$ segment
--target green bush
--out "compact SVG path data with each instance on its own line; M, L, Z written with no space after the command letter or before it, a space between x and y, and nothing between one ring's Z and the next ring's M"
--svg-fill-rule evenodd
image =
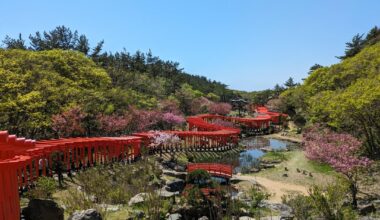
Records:
M27 192L27 197L31 199L50 199L52 198L52 194L57 190L57 185L54 179L49 177L39 177L34 188L30 189L28 193Z
M312 212L312 207L310 198L307 196L299 194L290 194L282 196L282 202L292 208L295 216L298 220L306 220L311 218Z

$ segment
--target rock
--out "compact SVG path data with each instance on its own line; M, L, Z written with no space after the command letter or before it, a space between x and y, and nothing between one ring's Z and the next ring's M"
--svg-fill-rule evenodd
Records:
M270 164L262 163L261 162L260 167L264 169L270 168L274 168L276 166L274 164Z
M373 204L369 204L367 205L359 206L358 209L360 214L362 215L366 215L368 214L376 211L376 209Z
M156 190L156 192L160 197L167 198L173 197L173 196L181 194L178 192L180 191L172 192L167 191L165 187L162 188L158 190Z
M260 171L260 169L258 168L254 168L256 167L250 169L250 173L256 173Z
M167 191L171 192L182 191L184 189L185 185L185 181L181 179L176 178L176 179L169 181L166 183L166 187L165 187Z
M238 220L253 220L255 219L248 216L243 216L238 218L240 219Z
M294 216L291 212L287 211L282 211L280 215L280 220L290 220L294 219Z
M145 197L147 196L147 193L141 193L137 194L130 199L128 203L129 206L131 206L135 204L141 203L145 201Z
M165 175L181 179L185 180L187 175L187 172L179 172L165 169L163 170L163 174L165 174Z
M186 172L186 167L181 165L176 165L174 170L178 172Z
M180 220L182 217L182 215L178 213L172 213L174 214L170 214L167 219L168 220Z
M231 199L234 200L239 200L243 199L244 195L244 193L240 191L235 195L231 196Z
M99 212L98 212L94 209L90 209L81 211L76 211L67 219L70 220L101 220L103 219Z
M287 212L292 213L292 208L284 204L280 203L273 203L266 200L264 201L263 201L261 206L264 207L277 211L282 212Z
M132 216L127 219L130 220L142 219L146 216L145 215L144 211L140 210L133 210L132 212Z
M58 204L51 200L33 199L31 201L30 199L28 206L22 210L22 213L27 220L52 220L50 219L59 220L63 220L64 218L64 209L58 206Z
M172 161L166 161L162 162L162 163L165 168L166 168L174 170L176 166L176 163Z
M203 217L198 218L198 220L206 220L210 219L206 216L201 216Z

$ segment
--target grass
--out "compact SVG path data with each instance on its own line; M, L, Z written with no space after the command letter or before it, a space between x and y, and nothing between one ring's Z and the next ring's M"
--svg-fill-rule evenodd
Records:
M270 151L272 152L268 152L261 157L262 160L269 161L285 161L289 160L289 157L290 155L286 153L288 152L278 151Z
M287 152L282 152L284 158L288 158L274 168L264 170L256 174L256 175L268 178L277 181L281 181L295 184L304 185L308 185L319 184L323 185L328 183L334 181L339 174L334 171L330 166L312 161L308 160L304 155L303 151L299 150L295 150ZM306 171L307 175L302 174L303 169ZM288 177L283 177L284 173L288 173ZM297 173L297 168L302 171ZM285 166L289 170L285 172ZM312 173L312 177L307 174Z

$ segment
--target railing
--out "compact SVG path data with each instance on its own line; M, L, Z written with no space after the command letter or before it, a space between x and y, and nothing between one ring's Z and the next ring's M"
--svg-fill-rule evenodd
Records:
M231 178L233 173L233 169L231 165L214 163L191 163L187 165L187 171L188 173L192 172L196 170L203 170L207 171L210 175L214 176L218 176L227 178Z

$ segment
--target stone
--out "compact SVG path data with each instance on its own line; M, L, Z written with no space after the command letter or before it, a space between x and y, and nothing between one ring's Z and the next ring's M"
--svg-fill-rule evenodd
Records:
M168 181L166 184L166 187L165 187L167 191L171 192L182 191L184 189L185 185L185 181L181 179L176 178L176 179Z
M256 167L250 169L251 174L252 173L256 173L260 171L260 169L258 168L254 168Z
M181 165L176 165L174 170L178 172L186 172L186 167Z
M127 219L129 220L144 219L145 215L144 211L140 210L133 210L132 212L132 216Z
M156 193L161 197L166 198L170 198L176 195L179 195L180 194L179 191L173 192L167 191L165 187L162 188L158 190L156 190Z
M273 203L269 201L265 200L263 201L261 206L264 207L277 211L282 212L287 212L292 213L292 208L284 204L280 203Z
M63 220L64 218L64 209L60 207L59 207L57 203L51 200L33 199L31 201L30 199L28 206L21 211L23 215L26 220L52 220L50 219L59 220Z
M203 217L198 218L198 220L206 220L210 219L206 216L201 216Z
M182 219L182 215L178 213L172 213L174 214L170 214L167 219L168 220L178 220Z
M145 197L147 196L147 193L140 193L138 194L137 194L130 199L128 203L129 207L130 206L141 203L145 201Z
M163 171L163 175L164 173L165 175L181 179L185 180L187 175L187 172L179 172L171 170L164 169Z
M238 218L240 219L238 220L253 220L255 219L248 216L243 216Z
M358 206L359 213L362 215L366 215L370 213L372 213L376 211L376 209L372 203L371 204L360 206Z
M90 209L81 211L76 211L67 219L70 220L101 220L103 219L99 212L98 212L94 209Z
M287 211L282 211L280 215L280 220L290 220L294 219L294 216L291 212Z

